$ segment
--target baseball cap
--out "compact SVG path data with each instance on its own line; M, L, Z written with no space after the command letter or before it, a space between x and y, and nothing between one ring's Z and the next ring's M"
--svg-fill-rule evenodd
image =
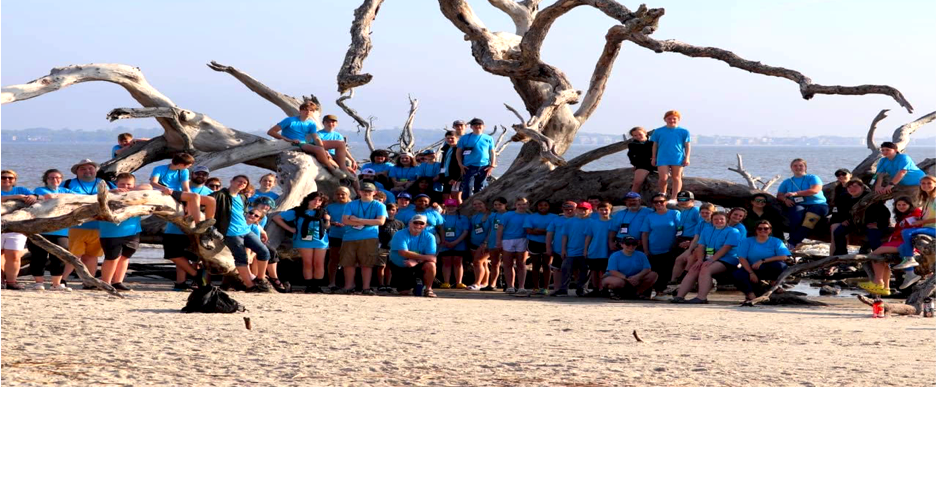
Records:
M635 245L639 244L639 240L637 238L630 236L626 236L622 239L622 243L626 245Z
M837 177L840 175L847 175L851 174L851 171L847 169L843 168L836 170L834 175Z
M418 199L424 197L431 200L431 198L426 194L419 194L415 196L415 199Z
M338 120L337 116L329 114L330 115L326 115L323 117L323 121L328 121L328 120L336 122L338 122Z
M453 126L462 125L464 126L466 124L464 120L455 120L452 124Z
M202 172L211 174L210 173L210 169L206 166L202 165L198 165L193 168L192 170L192 174Z
M590 210L592 209L592 205L586 201L579 203L575 206L578 208L582 208Z
M694 200L694 194L690 191L682 191L677 194L677 201L685 201Z
M427 223L427 217L424 215L420 214L416 214L410 219L410 223L417 222Z
M412 200L412 196L408 193L406 192L401 192L403 193L399 193L396 197L398 199L403 199Z
M570 201L565 201L562 206L562 208L576 208L574 207L578 204L573 201L569 200Z
M454 199L446 199L444 202L444 206L458 206L458 201Z
M435 155L435 152L431 149L426 149L419 153L419 155Z
M361 171L361 175L374 175L377 173L371 168L366 168Z
M361 192L362 191L376 191L376 187L373 183L369 182L365 182L360 185Z
M473 119L469 121L469 125L483 125L485 124L483 120L479 118L473 118Z
M631 191L627 193L624 197L624 199L641 199L641 195L639 193Z

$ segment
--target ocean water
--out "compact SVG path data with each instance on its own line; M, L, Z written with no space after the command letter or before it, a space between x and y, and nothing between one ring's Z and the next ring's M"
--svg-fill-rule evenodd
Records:
M865 147L804 146L800 147L763 146L709 146L697 145L692 148L692 163L685 171L687 176L706 177L743 182L741 176L726 169L736 166L737 154L741 154L746 169L752 174L767 179L778 174L789 176L789 163L795 158L805 158L809 164L809 172L817 175L825 182L833 180L834 171L839 168L853 168L869 154ZM0 164L5 169L14 169L19 175L18 185L32 188L40 186L42 173L49 168L58 168L69 178L71 165L87 157L101 163L110 157L111 145L95 143L35 143L4 143L0 148ZM241 164L220 170L214 174L225 183L236 174L247 174L254 181L268 171L255 167ZM626 153L622 152L591 163L583 170L605 170L629 165ZM494 175L502 175L520 150L520 144L510 144L500 156L500 164ZM911 147L906 152L917 162L936 157L936 147ZM565 158L569 159L598 147L589 145L574 145L565 153ZM138 176L148 177L154 163L137 172ZM361 159L365 157L365 152L356 147L353 151L355 158Z

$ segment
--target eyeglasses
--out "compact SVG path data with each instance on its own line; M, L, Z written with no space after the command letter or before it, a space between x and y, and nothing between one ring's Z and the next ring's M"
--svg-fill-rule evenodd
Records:
M769 231L773 229L770 227L756 227L756 230L760 231L761 230Z
M653 200L653 204L664 204L667 202L664 200Z
M211 184L213 185L208 185L209 189L221 189L222 186L219 184Z
M424 222L412 222L410 223L414 225L423 226L427 224Z

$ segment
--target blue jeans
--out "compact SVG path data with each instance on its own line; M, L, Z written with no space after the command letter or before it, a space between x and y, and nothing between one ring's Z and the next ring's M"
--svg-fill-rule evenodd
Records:
M772 281L777 279L782 272L787 269L788 265L784 262L775 262L763 263L758 269L754 271L757 276L760 280ZM746 294L753 292L753 285L750 280L749 273L743 268L738 268L732 272L735 286L742 292Z
M833 233L833 238L837 255L847 255L847 237L850 233L857 232L864 232L867 244L870 250L876 250L882 243L883 234L880 229L858 228L851 222L848 226L840 224Z
M253 250L256 254L257 260L262 261L268 261L270 258L270 253L267 247L255 233L251 232L243 236L225 236L224 241L225 245L229 248L234 258L235 266L246 266L249 264L246 252L246 248Z
M471 194L480 192L487 176L487 166L466 166L466 171L462 178L462 198L465 202L471 195ZM472 184L472 178L474 181Z
M785 211L790 224L790 245L794 247L809 235L812 229L807 228L802 225L807 213L812 213L821 217L828 215L828 205L824 203L820 204L796 204Z
M930 227L924 227L922 228L912 228L903 230L901 234L902 236L903 242L899 247L899 253L903 258L913 257L912 235L923 234L928 235L932 237L936 237L936 228Z
M576 289L584 288L588 281L588 266L585 257L581 256L568 256L562 261L561 270L561 290L567 290L570 284L574 272L578 271L579 275Z

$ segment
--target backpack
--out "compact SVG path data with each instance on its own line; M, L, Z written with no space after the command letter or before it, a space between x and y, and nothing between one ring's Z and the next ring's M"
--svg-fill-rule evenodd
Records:
M209 286L200 287L189 295L186 305L180 311L184 313L226 313L245 312L246 308L217 287Z

